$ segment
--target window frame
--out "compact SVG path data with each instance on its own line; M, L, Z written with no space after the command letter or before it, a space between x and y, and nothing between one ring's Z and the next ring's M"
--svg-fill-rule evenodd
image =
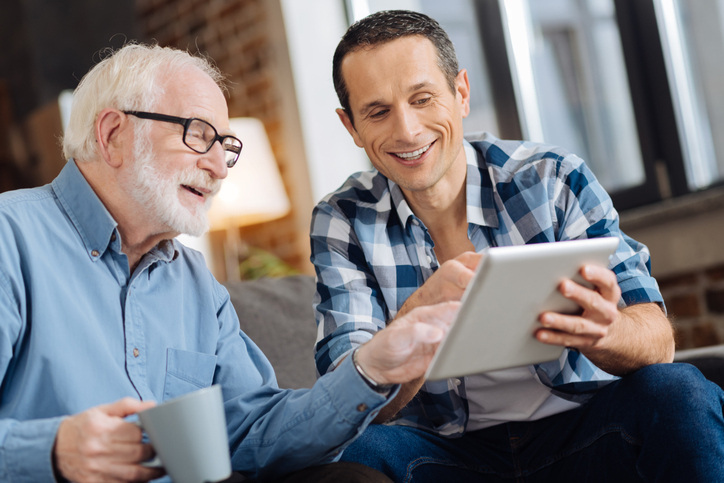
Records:
M652 0L613 0L621 41L645 176L643 183L636 186L609 192L616 208L621 211L658 202L692 193L687 184L684 159L674 107L674 102L667 73L662 42ZM501 5L502 0L481 0L475 3L475 14L479 23L484 54L488 63L500 137L504 138L523 139L524 135L521 119L520 104L516 96L509 43L501 41L506 35ZM721 185L717 183L704 189Z

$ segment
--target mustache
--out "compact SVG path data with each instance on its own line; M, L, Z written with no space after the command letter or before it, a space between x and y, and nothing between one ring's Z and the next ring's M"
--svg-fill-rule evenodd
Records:
M180 184L203 189L209 191L208 196L211 197L215 196L220 191L222 180L213 178L206 172L195 167L193 167L179 173L177 180Z

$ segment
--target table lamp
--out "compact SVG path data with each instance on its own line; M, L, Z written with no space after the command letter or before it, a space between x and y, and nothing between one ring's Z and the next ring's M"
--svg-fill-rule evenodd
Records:
M224 244L224 263L227 280L236 280L240 278L238 265L246 247L240 238L238 227L270 221L284 216L290 211L290 203L264 127L260 120L253 118L231 118L230 128L244 144L237 164L229 170L227 178L223 181L221 189L213 201L208 215L211 230L225 230L226 238Z

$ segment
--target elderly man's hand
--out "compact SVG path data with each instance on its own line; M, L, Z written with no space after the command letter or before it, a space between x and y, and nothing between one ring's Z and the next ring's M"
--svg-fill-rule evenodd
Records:
M406 315L396 319L394 323L378 333L368 342L358 349L358 362L372 379L380 384L395 383L403 383L414 380L423 376L432 358L439 343L445 335L459 308L459 302L446 302L434 305L415 308Z
M151 458L155 454L151 445L142 443L142 431L138 426L123 419L128 416L153 406L155 402L144 402L129 398L125 398L113 403L95 407L64 419L57 432L53 454L56 471L68 480L78 482L102 481L115 482L143 482L158 478L165 474L163 470L144 467L140 463Z

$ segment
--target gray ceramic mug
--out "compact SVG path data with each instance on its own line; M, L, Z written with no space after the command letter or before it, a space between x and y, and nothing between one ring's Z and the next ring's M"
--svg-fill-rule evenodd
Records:
M147 466L163 466L175 483L192 483L215 482L228 478L231 473L231 467L226 424L221 387L217 384L168 401L138 413L138 424L146 433L157 454L157 458L146 463Z

